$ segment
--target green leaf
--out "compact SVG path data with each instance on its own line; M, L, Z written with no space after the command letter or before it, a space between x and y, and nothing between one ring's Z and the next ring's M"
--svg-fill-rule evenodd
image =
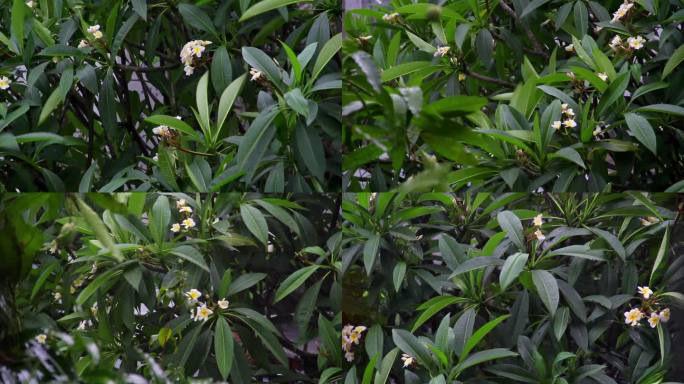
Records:
M517 278L524 268L527 262L529 255L526 253L515 253L507 258L504 263L502 267L501 273L499 278L500 282L501 290L504 290Z
M264 0L258 2L249 8L244 12L239 20L240 22L244 22L246 20L272 10L292 4L298 3L303 3L313 1L311 0Z
M576 1L573 9L574 13L574 20L575 26L579 34L578 38L582 38L586 34L588 26L588 11L586 7L582 1Z
M92 184L95 170L97 169L97 163L93 162L86 171L82 177L79 185L78 192L82 193L92 191Z
M431 62L425 61L414 61L402 63L387 69L382 72L381 79L382 82L387 82L399 77L427 68L433 65Z
M663 79L669 75L684 59L684 45L680 45L670 57L666 63L663 70L662 74L661 79Z
M209 268L203 256L198 249L190 245L181 245L171 249L170 253L183 259L197 266L206 272L210 272Z
M495 348L477 352L475 353L457 365L456 368L458 371L462 371L468 368L490 360L517 356L518 354L507 349L503 348Z
M234 103L241 91L245 83L247 74L244 74L236 79L225 89L221 95L219 103L216 129L215 140L220 137L220 132L227 117Z
M339 33L329 39L321 49L317 57L313 67L311 80L317 79L320 74L328 63L337 53L341 49L342 43L342 35L343 34Z
M73 84L74 75L73 68L70 66L62 71L58 88L53 91L45 102L40 114L38 121L38 125L41 125L47 118L57 107L60 104L65 100Z
M654 282L654 278L659 268L661 268L661 264L665 261L665 258L669 249L670 243L671 229L671 225L667 225L666 229L657 253L656 257L650 276L649 281L649 285L653 286Z
M285 100L288 106L294 111L308 119L309 110L307 100L302 93L300 88L296 88L291 90L284 95Z
M634 110L636 112L649 112L662 113L684 117L684 107L668 104L653 104L646 106L640 107Z
M232 78L232 67L229 54L226 46L219 46L216 50L212 59L211 66L211 74L210 78L217 94L221 94L231 82Z
M551 0L534 0L527 4L520 15L521 20L522 19L524 18L541 6L549 2Z
M219 37L219 35L214 26L214 25L209 17L203 10L196 6L191 4L186 3L182 3L178 5L178 9L186 23L195 28L212 34L217 37Z
M643 117L635 113L626 113L624 116L630 131L635 137L640 142L650 150L653 154L657 156L657 141L655 132L649 122Z
M246 134L241 139L236 156L239 171L245 171L245 183L249 183L257 170L260 162L275 135L276 128L271 123L279 112L277 108L273 107L262 111L257 116L248 129Z
M242 47L242 52L243 58L248 64L267 75L270 81L272 81L277 86L282 85L281 70L268 55L258 48L250 47Z
M210 134L211 130L211 126L209 118L210 108L209 110L208 91L208 77L210 73L206 72L200 79L197 86L196 93L196 102L198 110L199 116L199 121L200 125L208 140L210 140L216 136Z
M186 160L185 165L187 173L193 184L198 192L209 192L209 185L211 182L211 170L210 166L207 161L200 157L194 157L192 162L188 163Z
M597 116L602 117L613 105L617 100L624 97L624 93L629 83L629 73L625 72L618 75L616 79L610 84L602 96L597 107Z
M420 50L432 54L436 51L436 47L433 46L422 39L416 35L408 31L406 31L407 34L411 42Z
M416 337L409 332L403 329L392 329L392 337L394 344L404 352L416 358L421 365L425 367L429 367L432 366L432 360L429 352L425 345L419 341Z
M570 147L565 147L549 155L550 158L559 157L572 162L582 167L582 168L586 168L586 167L580 155L574 148Z
M169 231L169 226L171 215L168 198L164 195L160 195L155 202L150 213L149 226L152 236L160 245L166 237L167 231Z
M472 334L465 344L462 352L460 356L460 361L464 361L468 356L470 352L479 344L482 339L498 325L510 316L510 314L506 314L498 317L490 321L485 324Z
M54 261L46 266L41 266L43 269L38 278L34 284L31 292L30 299L32 301L54 269L60 264Z
M322 142L316 130L311 128L307 128L304 124L298 123L296 129L295 136L295 140L298 151L303 160L306 167L311 173L315 177L320 181L324 183L324 176L326 165L326 161Z
M117 116L116 107L117 103L115 99L113 70L109 68L106 73L100 89L98 106L101 113L101 118L102 124L106 132L111 135L117 132Z
M451 96L442 98L430 104L430 108L434 109L436 113L444 114L456 112L457 113L468 113L480 111L487 103L487 99L482 97L472 96L464 96L460 95L458 96Z
M566 330L570 319L570 310L566 307L560 307L557 311L554 317L553 322L553 329L556 340L562 340L562 337Z
M147 0L132 0L133 9L143 20L147 20Z
M440 311L449 306L462 300L458 297L454 296L442 296L431 300L430 304L420 315L416 320L414 324L411 329L411 332L415 332L422 325Z
M406 275L407 265L404 261L400 261L394 266L393 273L393 284L396 292L400 292L399 291Z
M226 297L229 297L252 287L265 278L268 275L264 273L249 273L238 276L234 281L233 280L230 284L227 290Z
M113 239L99 215L79 197L75 197L80 212L87 225L93 230L97 239L101 242L103 246L107 248L111 254L117 261L122 262L124 258L119 249L115 244Z
M96 293L98 289L102 287L105 284L121 275L123 271L119 269L110 269L97 277L84 289L80 293L74 302L78 305L84 305L91 296Z
M363 253L363 258L364 266L368 276L370 276L379 252L380 238L379 234L373 234L369 236L369 237L364 246Z
M521 250L525 250L525 240L523 234L523 229L522 224L519 218L513 212L509 211L501 211L497 216L497 220L501 228L507 233L507 237Z
M504 262L501 260L492 256L480 256L469 259L462 263L458 265L458 267L454 269L452 273L449 277L450 279L455 277L461 274L486 267L502 265Z
M261 211L254 207L248 204L242 204L240 207L240 212L243 222L248 229L264 246L268 245L268 228L266 220Z
M113 57L117 55L119 50L122 46L125 39L128 34L138 20L139 16L136 14L132 14L122 25L118 31L113 41L111 50L111 54Z
M219 316L216 322L216 325L214 337L214 349L218 368L223 380L226 380L230 373L232 366L234 352L233 354L234 343L232 331L227 322L223 316Z
M533 282L542 301L548 310L551 316L554 316L559 303L559 289L555 278L552 274L545 270L533 270L531 273Z
M22 53L24 49L24 25L26 5L24 0L14 0L12 4L11 15L11 24L10 28L11 32L11 36L14 41L17 45L18 49L18 53Z
M274 303L276 303L285 298L303 284L311 275L317 271L321 267L318 265L311 265L300 269L296 271L286 278L281 284L276 291Z

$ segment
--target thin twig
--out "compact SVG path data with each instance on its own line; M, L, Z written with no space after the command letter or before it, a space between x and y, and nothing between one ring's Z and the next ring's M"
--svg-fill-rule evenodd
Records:
M516 84L508 81L488 76L477 73L472 71L468 69L466 69L466 73L470 76L480 80L492 83L510 87L512 88L516 86Z

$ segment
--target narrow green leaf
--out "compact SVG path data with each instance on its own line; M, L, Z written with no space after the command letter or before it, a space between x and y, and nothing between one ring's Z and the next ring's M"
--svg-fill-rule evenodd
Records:
M546 307L551 315L554 316L559 303L559 289L555 278L552 274L545 270L533 270L531 273L533 282L543 303Z
M657 141L655 132L649 122L642 116L635 113L626 113L624 116L630 131L640 143L641 143L655 155L657 156Z
M500 281L501 289L504 290L517 278L524 268L527 262L529 255L526 253L515 253L507 258L502 267L500 277Z
M248 204L242 204L240 207L240 214L245 225L252 234L264 245L268 245L268 228L266 220L262 212L256 208Z
M298 3L303 3L313 1L311 0L264 0L256 3L246 10L238 21L243 22L251 18L272 10L292 4Z
M234 344L232 330L223 316L219 316L216 323L214 338L214 349L218 368L223 380L226 380L230 373L232 366L234 351L233 352Z
M380 238L379 234L374 234L369 237L364 246L363 253L363 258L364 266L366 270L368 276L370 276L379 252Z

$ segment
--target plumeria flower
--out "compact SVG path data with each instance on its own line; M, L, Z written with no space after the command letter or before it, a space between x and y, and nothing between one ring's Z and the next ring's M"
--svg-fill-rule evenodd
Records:
M594 137L596 137L602 134L603 132L600 127L597 126L592 133Z
M26 2L26 6L28 6L30 8L34 8L35 4L36 3L32 0L30 0Z
M561 128L562 122L560 121L554 121L551 126L556 130L559 130Z
M171 135L169 127L165 125L159 125L161 126L154 127L152 130L153 134L163 137L167 137Z
M60 302L62 298L62 296L60 292L54 292L53 295L54 300L58 302Z
M176 208L179 209L187 205L187 203L185 199L179 199L176 203Z
M569 52L573 52L574 50L574 45L572 44L570 44L564 47L565 51Z
M171 227L170 231L176 233L180 232L181 228L181 225L178 223L173 223Z
M466 75L463 73L459 73L458 76L458 80L462 82L463 81L466 79Z
M191 207L187 206L181 206L179 210L180 213L192 213L193 211Z
M250 72L251 77L250 81L254 81L259 79L262 77L263 73L257 69L255 68L251 68L249 74Z
M77 330L85 330L87 326L87 322L88 321L84 320L80 322L77 328Z
M659 314L655 312L653 314L652 312L649 318L648 317L648 322L651 328L655 328L661 320Z
M89 42L87 40L83 39L81 39L78 45L78 48L84 48L89 47Z
M184 65L184 71L186 76L191 76L194 72L195 57L197 58L201 58L203 53L206 49L206 46L213 43L211 41L201 40L193 40L186 43L182 48L179 56L181 61Z
M617 35L612 38L609 44L609 45L611 49L616 50L620 47L621 47L623 42L622 41L621 37L618 35Z
M196 302L201 296L201 292L198 290L193 288L189 291L185 293L185 295L189 300L192 303Z
M191 76L194 72L194 67L190 66L184 66L184 72L186 76Z
M541 227L543 222L542 219L542 215L541 213L537 215L536 215L533 220L533 225L537 227Z
M649 299L653 292L648 286L644 286L642 287L638 287L638 293L642 295L644 299Z
M659 317L661 322L665 323L669 321L670 317L670 309L668 308L666 308L661 311L660 310Z
M152 159L156 162L159 161L158 154L155 154Z
M537 229L534 233L538 241L543 242L545 240L545 236L541 230L539 229Z
M632 326L637 326L639 322L644 316L643 312L638 308L634 308L634 309L624 313L625 318L625 322L626 324L630 324Z
M399 21L400 15L399 13L390 13L392 14L387 14L383 15L383 20L389 23L395 23Z
M194 220L191 218L186 218L188 219L184 219L182 222L183 227L187 230L187 229L194 228L196 224Z
M91 307L91 312L93 316L97 316L98 306L97 302L96 304L95 302Z
M634 37L630 37L626 40L630 48L635 50L639 50L640 49L644 46L645 40L642 36L638 36Z
M605 82L608 78L607 74L602 72L598 72L600 73L597 73L597 75L601 80Z
M442 57L449 53L450 48L449 46L443 46L437 48L434 54L434 57Z
M224 309L228 309L229 305L229 301L224 298L224 299L219 300L217 304L218 304L219 308Z
M36 336L35 335L35 339L38 343L42 344L45 344L47 339L47 335L45 334L40 334Z
M621 4L617 11L613 13L613 17L611 21L611 23L615 23L619 21L626 16L629 11L633 6L634 4L630 2L626 1L622 4Z
M214 312L210 309L204 304L202 304L197 310L194 319L194 321L198 321L200 320L205 321L209 319L209 318L213 313Z
M564 121L563 124L566 128L573 128L577 126L577 123L572 119L568 119Z
M413 364L415 361L414 357L410 356L409 354L403 353L401 357L401 359L403 362L403 367L406 368Z
M91 26L88 27L87 32L92 34L95 39L100 39L103 37L103 33L100 30L100 25L98 24Z
M4 76L0 77L0 89L5 90L7 90L12 82L8 77Z
M576 116L575 115L574 110L571 108L567 108L564 112L564 114L570 117Z
M346 361L351 362L354 360L354 353L350 351L346 351L344 356Z

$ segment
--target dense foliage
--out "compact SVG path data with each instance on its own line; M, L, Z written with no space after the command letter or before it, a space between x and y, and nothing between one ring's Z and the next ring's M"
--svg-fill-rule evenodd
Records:
M75 382L186 382L193 378L240 383L266 380L272 382L328 382L341 372L342 358L339 343L341 325L340 298L342 290L337 275L341 234L337 228L338 197L325 196L280 196L232 194L208 195L162 195L134 193L109 195L22 194L5 196L0 207L0 249L3 255L0 267L0 376L2 381Z
M469 0L432 3L424 1L394 0L387 5L346 12L343 24L349 36L344 42L343 137L343 187L350 191L385 191L403 184L410 190L456 190L468 185L491 191L534 191L541 187L547 191L602 191L608 183L616 190L682 191L684 105L684 36L681 29L684 12L680 0L593 1L577 0Z
M659 383L681 378L667 373L681 361L681 355L672 355L672 338L684 330L676 321L668 321L676 305L684 306L683 282L682 227L677 195L648 196L640 193L589 195L466 194L460 195L435 193L410 195L391 193L347 195L343 202L343 303L344 323L354 326L341 331L350 366L346 383L512 383Z
M246 190L262 192L339 191L340 163L340 64L337 54L342 42L338 24L341 14L340 4L333 0L305 1L271 0L209 1L191 2L175 1L111 0L95 1L1 0L0 9L0 181L6 190L95 191L147 190L190 191Z

